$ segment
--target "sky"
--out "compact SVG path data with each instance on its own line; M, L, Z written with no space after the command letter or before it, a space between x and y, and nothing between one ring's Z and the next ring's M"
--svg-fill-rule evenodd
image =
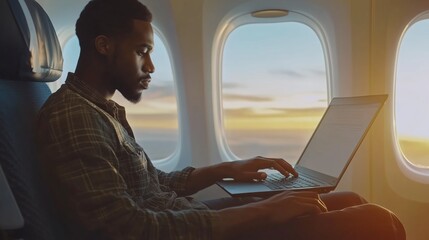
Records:
M429 140L429 20L423 20L411 26L407 31L403 38L399 52L397 65L395 109L396 113L396 125L398 134L406 138L420 138Z
M261 24L244 25L236 29L228 36L225 47L222 65L222 80L224 117L227 128L261 128L265 129L314 128L327 106L327 85L324 56L321 44L315 32L303 23L287 23Z

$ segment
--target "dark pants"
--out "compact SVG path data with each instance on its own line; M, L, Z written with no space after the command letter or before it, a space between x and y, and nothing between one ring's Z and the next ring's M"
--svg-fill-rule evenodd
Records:
M404 227L395 215L388 210L378 205L367 203L367 201L355 193L349 192L334 192L336 193L320 194L321 198L328 208L328 212L316 215L298 217L281 226L274 226L262 232L250 230L233 239L268 239L297 240L315 240L317 239L324 240L406 240ZM260 198L223 198L204 202L209 208L217 210L225 208L243 205L251 202L260 201ZM281 214L281 208L278 213Z

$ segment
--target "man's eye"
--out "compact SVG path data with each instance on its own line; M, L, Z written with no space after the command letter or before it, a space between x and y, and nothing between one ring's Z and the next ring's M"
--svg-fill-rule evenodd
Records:
M149 49L148 48L145 48L138 50L137 53L139 56L143 56L143 55L148 53L149 51Z

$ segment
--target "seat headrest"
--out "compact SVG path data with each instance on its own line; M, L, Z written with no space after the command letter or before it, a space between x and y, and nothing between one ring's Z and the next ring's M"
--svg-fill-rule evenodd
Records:
M0 79L49 82L57 80L61 76L63 61L61 49L55 30L47 14L37 2L33 0L0 0Z

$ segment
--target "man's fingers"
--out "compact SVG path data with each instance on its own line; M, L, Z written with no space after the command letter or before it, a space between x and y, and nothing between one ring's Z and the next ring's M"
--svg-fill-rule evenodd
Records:
M261 158L266 161L263 162L264 168L272 168L278 171L287 177L290 174L295 175L293 176L298 177L298 174L292 166L284 160L279 158L276 159L272 158L265 158L261 157Z
M257 170L270 168L278 171L286 177L290 174L295 175L293 176L298 177L298 173L295 170L292 165L288 163L284 160L280 158L267 158L260 156L258 156L253 158L246 161L240 162L243 164L237 164L236 168L235 173L231 174L236 180L242 179L242 173L247 171L251 172L254 171L256 172L253 178L245 178L249 180L253 179L257 179L261 180L266 178L266 174L259 172Z
M293 167L293 166L286 161L282 159L275 159L276 162L290 173L296 177L298 177L298 174Z
M297 192L288 191L283 193L279 194L279 197L291 198L299 204L303 203L310 204L311 204L318 207L322 212L327 212L327 208L325 204L320 198L319 194L316 192L307 191Z
M285 191L281 193L278 194L281 195L281 194L286 195L283 197L296 197L309 198L320 199L319 194L317 192L307 191Z
M328 211L326 206L323 201L321 201L319 197L315 197L314 198L312 194L304 194L307 195L311 195L311 197L307 197L302 194L298 196L293 196L293 200L295 201L297 206L301 206L302 207L302 211L310 213L319 213L326 212Z

